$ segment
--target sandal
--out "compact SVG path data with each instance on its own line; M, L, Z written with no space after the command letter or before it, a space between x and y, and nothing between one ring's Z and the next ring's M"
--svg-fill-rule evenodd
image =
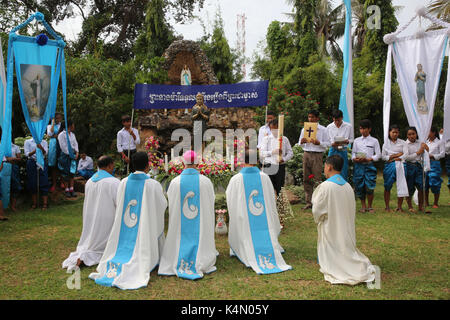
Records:
M367 212L367 209L362 208L357 212L363 213Z
M3 216L1 218L0 216L0 221L5 221L9 220L7 217Z
M373 208L369 208L368 207L367 212L371 213L375 213L375 209Z
M44 211L48 209L48 204L47 206L46 204L42 206L42 210Z
M32 206L31 204L31 209L34 210L38 207L37 206L33 204Z
M417 213L415 212L417 211L412 208L411 208L407 210L411 213Z

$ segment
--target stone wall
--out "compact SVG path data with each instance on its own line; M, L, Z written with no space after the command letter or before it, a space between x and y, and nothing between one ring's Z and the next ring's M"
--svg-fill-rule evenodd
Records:
M165 84L172 85L179 85L181 71L186 64L191 71L192 85L211 85L219 83L210 63L208 59L197 43L193 41L178 40L174 42L166 51L164 55L169 76L169 81ZM140 110L137 112L138 120L138 126L140 130L141 145L138 149L142 149L146 138L157 135L161 144L161 152L170 154L170 149L179 142L170 142L172 131L178 128L183 128L192 132L191 108L185 114L185 109L172 109L168 110ZM245 130L251 128L257 129L258 125L254 120L255 112L255 108L212 108L208 127L219 129L225 133L226 129L241 128Z

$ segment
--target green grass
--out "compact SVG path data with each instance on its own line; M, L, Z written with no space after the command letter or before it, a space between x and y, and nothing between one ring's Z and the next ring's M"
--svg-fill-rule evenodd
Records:
M444 183L440 200L441 208L433 211L432 215L401 213L384 213L382 178L378 179L375 200L376 214L357 213L356 230L358 247L373 263L381 268L381 290L370 290L363 284L357 286L331 285L324 280L316 261L317 229L310 212L301 212L300 205L294 206L295 218L289 222L280 237L280 242L285 249L284 258L294 269L280 274L259 276L236 259L228 257L229 248L226 237L216 237L216 245L220 255L217 260L217 271L197 281L184 280L174 277L159 277L156 270L152 272L148 287L131 291L103 287L95 284L88 276L96 267L81 269L81 290L68 290L66 282L70 276L60 265L76 247L82 229L82 200L51 207L47 212L26 210L14 214L9 212L10 221L0 223L0 299L221 299L450 299L448 270L449 264L449 230L450 196ZM393 195L391 202L394 208L396 200Z

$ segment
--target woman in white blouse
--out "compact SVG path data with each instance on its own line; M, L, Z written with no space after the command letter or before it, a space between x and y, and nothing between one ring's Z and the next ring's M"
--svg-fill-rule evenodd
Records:
M430 162L431 170L426 173L426 183L425 202L425 206L429 206L429 188L434 195L434 201L433 208L439 208L438 204L440 193L441 185L443 181L441 177L442 171L441 165L439 160L445 157L445 148L443 143L439 138L439 132L436 127L432 127L430 131L428 139L426 142L430 158Z

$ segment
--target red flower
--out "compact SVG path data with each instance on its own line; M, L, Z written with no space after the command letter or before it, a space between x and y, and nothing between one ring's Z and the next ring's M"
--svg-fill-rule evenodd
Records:
M315 176L314 175L314 174L312 174L308 176L308 179L312 180L312 178L313 180Z

